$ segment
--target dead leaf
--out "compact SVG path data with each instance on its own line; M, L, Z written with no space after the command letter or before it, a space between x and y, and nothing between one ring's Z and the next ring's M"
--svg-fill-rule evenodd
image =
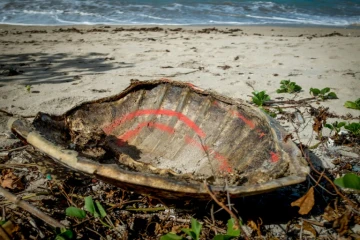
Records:
M285 136L283 141L286 143L288 140L289 139L293 139L293 137L291 133L289 134L288 134Z
M335 211L331 206L330 204L332 203L330 203L325 207L324 211L323 218L329 222L333 221L339 217L337 213Z
M14 180L9 178L10 179L6 179L2 181L1 182L1 187L6 188L13 189L13 184Z
M115 191L111 190L107 193L106 194L106 198L113 198Z
M317 233L315 229L311 224L307 222L303 222L303 229L313 234L314 237L317 237Z
M11 189L24 189L24 187L22 183L20 178L14 174L11 170L7 169L6 169L2 171L2 175L0 178L0 183L1 187Z
M260 220L256 221L258 222L256 224L253 220L249 220L247 223L247 225L255 231L257 232L257 236L260 237L262 236L261 229L262 222L263 224L261 217Z
M307 193L303 196L297 200L291 203L291 206L296 206L300 207L299 211L299 214L304 215L309 213L313 207L315 202L314 195L314 187L311 187Z
M313 130L317 133L319 134L322 129L323 125L327 124L326 123L328 113L327 112L327 108L320 108L318 113L313 120L314 120L313 126Z
M349 229L349 222L351 218L351 213L348 211L347 211L340 217L333 222L333 226L339 234L341 236L347 233Z

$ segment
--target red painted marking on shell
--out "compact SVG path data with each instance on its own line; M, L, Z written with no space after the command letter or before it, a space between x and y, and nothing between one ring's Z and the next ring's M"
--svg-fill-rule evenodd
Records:
M215 159L219 161L220 164L219 169L221 171L229 173L233 172L233 170L228 161L228 159L223 156L209 147L205 145L203 145L199 142L194 139L189 137L190 136L185 136L185 142L207 152L209 152L209 154L213 154Z
M164 115L177 118L184 123L189 127L195 131L201 138L205 137L206 135L201 129L200 127L196 125L193 121L183 114L182 113L171 110L161 109L145 109L143 110L138 110L127 114L121 118L119 118L103 128L103 129L106 134L110 134L118 125L122 124L127 121L129 121L136 117L146 115Z
M212 105L217 106L219 106L218 102L216 100L212 102Z
M256 130L259 135L259 137L260 139L266 135L265 133L260 130L256 129L258 130Z
M275 163L279 161L279 159L280 159L278 154L271 151L270 153L271 157L271 162Z
M237 111L233 111L233 115L234 114L239 118L247 125L252 129L256 128L255 127L255 123L245 117Z
M122 135L118 137L121 141L125 142L137 135L138 135L142 128L146 127L150 127L155 128L168 133L170 134L174 134L175 133L175 129L171 127L164 124L153 122L141 122L143 123L139 123L135 128L135 129L127 131Z

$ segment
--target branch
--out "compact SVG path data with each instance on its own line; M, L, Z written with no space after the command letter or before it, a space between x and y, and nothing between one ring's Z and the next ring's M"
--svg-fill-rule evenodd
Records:
M53 227L64 228L67 226L65 226L56 220L40 211L40 210L36 208L27 202L22 200L13 194L1 187L0 188L0 194L2 195L8 200L14 204L18 206L32 214L42 220L46 223L52 226Z
M207 192L217 204L221 207L227 212L228 212L233 219L234 219L236 228L239 229L243 230L241 231L245 238L246 239L248 240L249 239L247 235L246 236L246 232L240 224L239 222L239 218L224 204L218 200L214 194L212 193L207 184L205 180L204 183L204 185Z
M316 98L314 97L310 97L312 98L308 98L297 100L292 100L276 101L266 101L263 105L281 104L298 104L306 102L311 100L315 100Z

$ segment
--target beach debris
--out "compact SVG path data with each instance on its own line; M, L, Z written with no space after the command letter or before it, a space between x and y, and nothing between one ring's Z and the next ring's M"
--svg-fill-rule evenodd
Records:
M21 181L21 180L22 179L15 175L13 171L9 169L5 169L2 171L2 175L0 177L0 186L4 188L12 189L23 190L24 188L24 187Z
M311 187L307 193L303 196L297 200L291 203L291 206L296 206L300 208L298 212L302 215L305 215L309 213L313 207L315 203L314 194L314 187Z
M224 70L230 69L232 67L228 65L224 65L222 66L218 66L218 68L220 68Z

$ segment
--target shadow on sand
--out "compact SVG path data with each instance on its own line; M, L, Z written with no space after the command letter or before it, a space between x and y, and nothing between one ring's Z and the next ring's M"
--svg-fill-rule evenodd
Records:
M108 54L97 53L93 52L82 55L74 55L66 53L51 54L38 52L40 53L22 54L16 54L0 55L0 81L4 84L12 82L25 85L28 84L53 83L53 84L60 83L69 82L80 79L83 75L89 75L102 74L108 71L121 68L129 68L134 67L134 63L119 62L112 58L107 56Z

